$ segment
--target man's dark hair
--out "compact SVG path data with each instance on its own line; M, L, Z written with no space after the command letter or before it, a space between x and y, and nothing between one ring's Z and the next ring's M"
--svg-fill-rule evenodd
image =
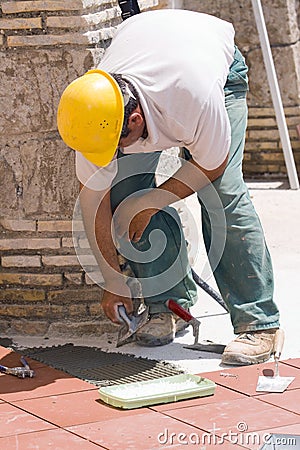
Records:
M115 79L119 86L123 95L128 97L128 88L132 94L132 96L129 96L129 100L127 104L124 109L124 120L120 138L126 138L130 132L128 128L128 122L130 114L135 110L139 103L139 96L137 91L132 83L128 80L127 80L120 74L111 73L111 76Z

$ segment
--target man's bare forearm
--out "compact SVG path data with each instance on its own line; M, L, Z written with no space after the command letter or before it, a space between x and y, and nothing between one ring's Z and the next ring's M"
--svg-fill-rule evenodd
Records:
M85 187L81 186L80 201L83 217L85 229L91 248L103 275L106 285L113 283L120 282L122 278L115 245L113 241L111 228L112 224L112 215L110 201L110 196L109 192L103 192L93 191Z
M152 189L140 198L145 207L156 209L158 210L179 200L187 197L200 190L214 180L221 176L225 169L227 162L227 157L224 162L216 169L209 171L202 168L193 160L186 162L175 174L156 189Z

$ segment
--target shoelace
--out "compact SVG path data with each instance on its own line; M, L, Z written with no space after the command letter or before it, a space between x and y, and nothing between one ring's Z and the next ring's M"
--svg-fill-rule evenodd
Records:
M241 333L238 337L238 339L243 340L251 340L253 342L255 341L255 337L253 335L246 332L245 333Z

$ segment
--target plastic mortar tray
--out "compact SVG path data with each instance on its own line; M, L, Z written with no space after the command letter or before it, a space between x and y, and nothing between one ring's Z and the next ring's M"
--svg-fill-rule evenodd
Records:
M113 406L126 409L132 409L154 404L175 402L181 400L198 397L213 395L216 387L215 383L208 379L196 375L186 374L182 374L151 380L116 385L103 387L99 388L100 399L106 403Z

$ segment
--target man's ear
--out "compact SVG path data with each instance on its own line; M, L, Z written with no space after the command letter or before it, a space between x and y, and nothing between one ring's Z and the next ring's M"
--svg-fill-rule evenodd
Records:
M141 113L136 111L134 111L129 117L128 121L128 125L131 130L144 126L144 119Z

